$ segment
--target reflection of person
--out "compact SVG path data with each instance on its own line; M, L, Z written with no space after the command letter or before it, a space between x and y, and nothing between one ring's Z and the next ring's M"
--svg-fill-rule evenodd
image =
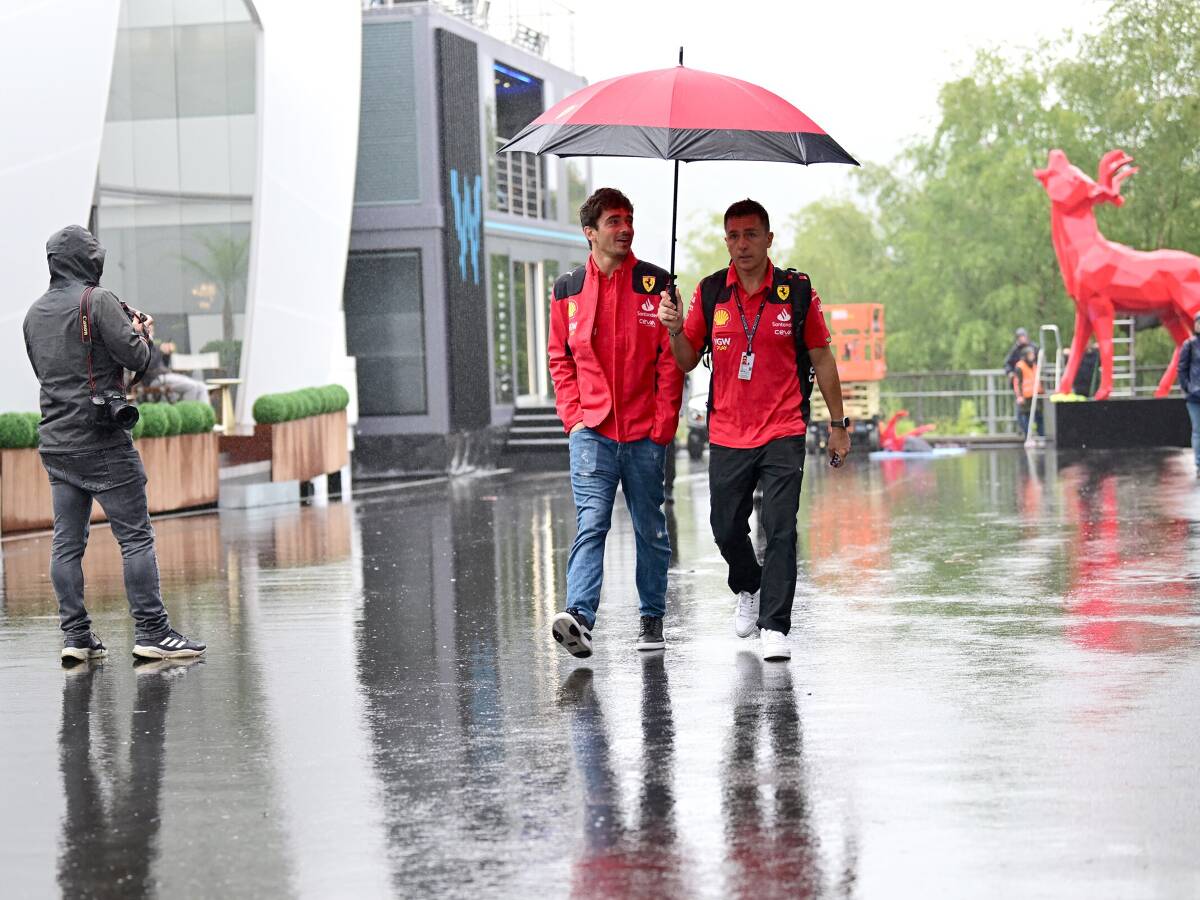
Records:
M170 359L176 348L172 341L163 341L152 345L152 354L150 363L146 371L146 382L148 386L162 389L171 400L208 402L208 389L204 383L172 370Z
M1198 475L1200 475L1200 312L1194 319L1193 327L1194 333L1180 348L1177 366L1177 379L1186 401L1186 405L1191 423L1191 441Z
M87 659L106 655L105 646L91 630L91 621L84 604L83 556L87 543L93 498L102 505L122 550L126 593L135 624L134 655L146 657L179 657L202 653L206 645L187 639L172 629L161 598L153 529L149 519L143 463L131 439L123 368L143 372L150 360L149 329L153 320L123 306L114 295L98 286L106 253L95 237L80 226L70 226L54 234L46 244L51 278L49 290L31 306L24 321L24 338L29 359L40 384L42 419L39 428L39 450L50 479L54 516L50 574L58 601L64 639L63 658Z
M59 760L66 805L58 869L59 886L63 897L94 896L110 888L124 897L151 896L157 891L152 869L158 854L158 838L167 713L173 685L189 665L200 661L193 659L184 661L147 660L138 664L136 694L131 713L127 746L128 770L116 767L117 750L111 691L101 662L78 662L68 672L63 686Z
M732 881L728 895L749 898L775 896L785 885L788 894L801 897L816 896L821 885L816 838L812 827L804 782L800 719L789 668L769 666L765 685L762 663L751 654L743 651L737 658L738 675L732 727L723 766L723 806L728 860ZM768 731L771 749L770 773L763 773L763 727ZM765 811L762 784L774 784L774 800L770 818Z
M576 669L563 685L559 701L571 711L571 740L583 787L584 853L575 863L571 896L620 897L652 896L669 898L690 896L683 877L675 817L674 776L674 725L663 653L643 655L641 715L642 729L642 768L637 810L631 827L626 827L618 778L612 757L610 738L590 669Z
M763 658L783 660L791 657L787 641L796 582L796 523L805 455L805 394L811 370L832 417L828 450L832 464L839 465L851 449L837 368L817 293L811 292L811 305L806 305L808 285L802 276L774 267L767 254L773 239L766 210L753 200L735 202L725 213L725 241L731 257L730 266L705 278L697 288L685 322L675 303L664 294L658 317L671 334L672 353L684 372L694 369L705 346L712 346L709 472L712 530L729 568L728 586L738 597L734 630L743 638L760 629ZM749 534L748 522L757 485L763 491L761 522L767 539L763 563L760 567ZM807 351L811 367L797 358L798 344Z
M659 291L666 287L668 272L636 259L630 247L634 235L632 203L619 191L606 187L592 194L580 209L581 225L592 249L587 263L558 279L554 286L548 352L558 414L569 436L571 478L577 516L577 533L568 558L566 610L553 618L552 634L575 657L589 657L603 578L604 550L618 483L622 488L636 537L636 583L640 601L639 651L665 647L662 633L670 549L663 510L665 450L677 428L683 378L667 351L668 337L656 318Z
M1042 394L1036 356L1037 352L1031 344L1026 344L1014 370L1013 384L1019 434L1029 434L1030 408L1033 404L1033 396ZM1035 415L1036 432L1040 436L1044 435L1043 409L1039 402Z

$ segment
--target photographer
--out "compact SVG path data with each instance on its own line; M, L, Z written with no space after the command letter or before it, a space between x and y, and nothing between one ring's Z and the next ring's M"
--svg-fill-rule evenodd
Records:
M108 651L91 629L91 621L84 605L82 558L87 544L93 497L100 502L123 555L125 588L135 625L134 655L149 658L195 657L206 649L204 644L187 639L172 629L161 598L153 529L149 519L144 468L129 432L137 421L137 409L126 402L125 369L143 373L150 361L150 318L126 306L98 285L106 253L94 236L81 226L68 226L47 241L50 288L27 312L23 328L27 352L41 389L40 454L51 483L54 523L50 575L58 600L64 640L62 659L83 660L105 656Z

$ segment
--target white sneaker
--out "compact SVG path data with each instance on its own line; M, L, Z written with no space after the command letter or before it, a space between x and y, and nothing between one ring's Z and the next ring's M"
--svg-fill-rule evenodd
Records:
M768 629L760 629L760 635L762 658L767 661L783 661L791 658L791 651L787 640L787 636L780 632Z
M760 601L760 592L756 591L752 594L745 592L740 592L737 596L737 606L735 616L735 633L742 638L750 637L757 629L757 620L759 613Z

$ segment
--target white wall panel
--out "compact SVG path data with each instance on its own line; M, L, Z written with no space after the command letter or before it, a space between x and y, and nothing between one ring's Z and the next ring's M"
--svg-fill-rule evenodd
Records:
M0 146L0 411L37 410L37 387L24 350L21 327L26 310L49 284L44 245L51 233L69 224L87 224L98 165L119 12L119 0L90 0L86 3L66 3L49 0L5 0L0 6L0 85L0 122L4 130Z
M331 382L344 372L345 343L338 325L353 203L359 111L361 48L361 0L331 0L297 5L293 0L252 0L262 28L259 61L259 159L247 303L247 330L242 361L243 386L238 403L238 423L250 425L253 401L262 394Z

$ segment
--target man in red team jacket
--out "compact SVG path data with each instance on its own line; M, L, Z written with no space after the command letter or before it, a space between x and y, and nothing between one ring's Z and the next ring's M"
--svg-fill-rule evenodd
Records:
M604 549L618 483L622 488L635 532L637 558L635 576L640 603L639 650L662 649L667 575L671 551L663 509L665 452L677 428L683 377L670 352L667 331L657 320L658 305L670 275L663 269L637 260L630 248L634 232L632 203L618 190L602 187L580 209L580 222L591 249L587 263L559 278L554 287L550 321L549 367L555 386L557 412L569 436L571 479L577 514L577 533L568 560L566 610L554 618L551 630L556 641L575 657L589 657L603 578Z
M665 295L658 318L670 332L672 353L684 372L693 369L706 345L713 351L709 417L711 521L714 538L729 567L729 587L738 597L734 631L742 638L759 631L763 659L787 660L791 653L787 642L796 582L796 522L805 454L805 380L814 377L832 417L828 448L832 465L838 466L849 452L848 419L844 418L840 382L819 298L800 273L774 268L768 254L773 238L766 209L752 199L733 203L724 216L725 240L732 264L705 278L697 288L685 322L675 303ZM756 484L764 491L760 517L766 538L763 564L759 565L749 535L748 523ZM711 300L708 317L703 308L705 295Z

